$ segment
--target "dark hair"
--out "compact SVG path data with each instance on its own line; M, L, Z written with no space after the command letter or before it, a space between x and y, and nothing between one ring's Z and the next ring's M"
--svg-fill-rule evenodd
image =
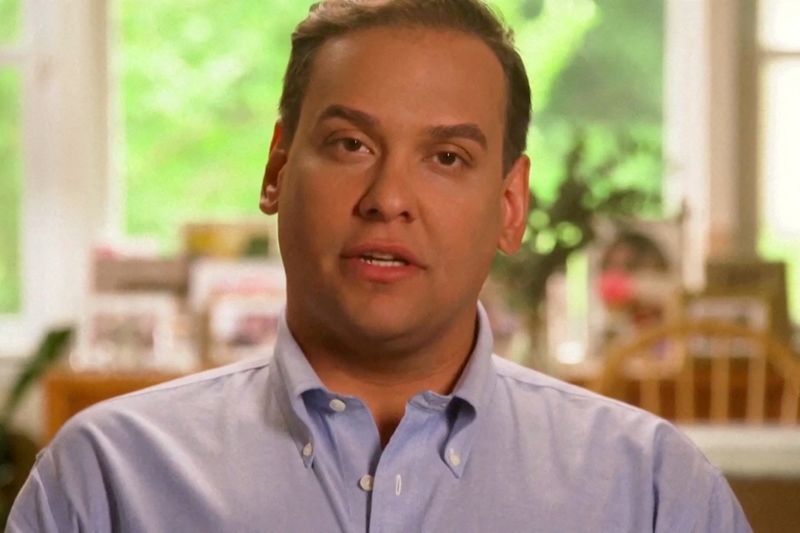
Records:
M316 54L327 40L357 30L382 26L414 26L457 30L479 38L491 49L499 61L505 74L507 90L506 116L503 149L503 164L506 171L525 150L527 133L531 114L530 88L523 62L513 43L513 34L481 0L326 0L313 5L307 18L297 26L292 36L292 48L285 76L280 104L280 112L286 141L290 142L295 133Z
M628 247L631 251L633 255L631 265L628 266L633 270L638 270L647 266L661 272L666 272L670 270L670 264L668 259L657 242L653 239L645 234L629 230L623 230L606 249L601 259L601 269L606 270L609 265L611 256L614 251L620 247Z

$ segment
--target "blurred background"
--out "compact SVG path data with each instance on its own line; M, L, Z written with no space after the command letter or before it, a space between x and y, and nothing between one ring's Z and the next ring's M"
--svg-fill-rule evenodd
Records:
M283 281L272 219L259 215L258 196L288 53L290 29L308 10L309 1L119 0L0 0L0 399L9 398L0 425L0 454L12 473L0 472L0 482L12 487L26 466L14 466L15 444L4 444L7 434L25 434L33 447L43 445L71 413L99 399L184 373L268 351L282 301ZM648 393L606 388L611 366L629 381L651 382L626 370L617 349L665 327L650 348L633 350L640 364L659 363L658 379L679 375L687 357L669 365L664 336L687 323L709 320L737 326L735 357L749 364L738 379L735 364L728 366L729 385L696 393L708 419L723 412L716 397L737 393L737 380L750 385L754 360L779 369L766 378L763 422L792 418L780 409L796 395L800 339L800 149L800 0L497 0L489 2L513 28L532 83L534 118L529 137L532 172L532 207L523 252L512 258L499 257L482 299L490 312L500 355L680 420L681 409L661 405L678 397L677 388ZM800 479L800 450L780 443L800 441L778 435L783 469L752 472L734 460L730 468L747 482L769 478L772 484L746 486L750 518L772 513L789 481ZM732 407L716 423L739 424L757 409ZM712 333L692 332L692 346ZM710 361L710 345L694 350ZM768 391L778 380L788 393ZM718 453L713 435L707 453Z

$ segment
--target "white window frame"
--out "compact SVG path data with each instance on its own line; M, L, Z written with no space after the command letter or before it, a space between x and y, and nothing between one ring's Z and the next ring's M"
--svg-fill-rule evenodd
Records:
M762 126L767 112L769 95L764 93L762 85L765 77L765 72L773 63L789 61L800 65L800 44L788 47L779 47L767 42L766 36L761 35L761 28L758 28L758 33L754 47L753 74L754 83L753 100L753 106L759 110L758 119L758 125ZM763 126L756 129L758 136L757 141L754 145L754 165L760 186L758 193L758 204L760 211L766 211L769 207L766 198L768 188L766 181L770 178L766 160L767 134ZM763 11L769 8L769 2L764 3L759 0L759 16L767 15ZM767 216L759 218L761 222L768 224ZM787 239L787 231L779 232L783 237ZM758 24L761 27L761 21L757 20Z
M22 149L21 248L22 308L17 315L0 316L0 357L13 358L27 355L47 328L64 323L77 323L84 307L90 275L90 256L93 242L108 230L112 218L113 182L108 178L111 147L108 104L108 50L106 0L21 0L22 14L21 36L17 43L0 49L0 64L18 68L22 75L21 106Z
M15 70L22 79L23 68L28 61L30 55L28 48L25 44L25 31L20 31L24 36L18 37L16 42L5 43L0 46L0 69L4 70L9 69ZM0 315L0 342L10 344L24 335L21 332L22 329L20 313L6 315ZM19 126L23 127L23 120L21 116ZM22 107L22 101L18 104ZM24 13L21 18L24 20ZM21 266L19 270L23 270Z
M665 197L672 208L685 207L686 223L684 237L683 275L688 289L696 290L704 287L704 264L709 257L755 257L758 225L757 184L755 177L755 155L754 122L757 118L753 94L752 56L755 39L754 2L720 2L716 0L667 0L665 62Z

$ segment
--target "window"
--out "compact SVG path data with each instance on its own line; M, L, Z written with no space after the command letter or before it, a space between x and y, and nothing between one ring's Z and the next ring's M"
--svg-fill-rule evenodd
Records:
M800 138L800 102L797 97L800 91L800 2L793 0L761 0L759 14L758 43L758 59L760 79L760 136L759 145L760 209L759 251L766 257L787 261L788 268L790 309L795 322L800 320L800 216L796 202L800 196L800 153L797 149L797 143Z
M168 254L177 250L181 224L196 217L258 216L258 191L269 144L289 43L290 22L302 19L311 1L220 2L216 0L164 1L143 5L132 0L63 2L48 0L0 0L0 278L0 354L9 353L3 344L9 338L35 339L45 323L78 317L89 274L89 251L100 236L120 232L133 237L154 235L159 247ZM534 90L535 124L530 140L541 195L559 179L558 167L575 125L590 128L597 147L603 148L609 129L636 130L640 137L658 142L661 136L663 4L645 7L637 0L492 0L517 32L517 40L528 64ZM660 188L660 161L644 157L624 179L638 179L647 187ZM625 101L626 106L585 106L586 87L605 103ZM636 37L637 47L627 46L629 36Z
M309 7L307 2L220 2L216 0L196 0L188 7L184 1L162 1L145 5L134 0L119 0L118 21L118 56L122 128L121 176L124 192L124 232L133 237L154 237L161 250L175 252L182 224L190 219L257 215L260 185L276 114L283 72L289 51L290 21L301 19Z
M535 122L541 130L543 139L532 144L535 173L534 187L542 185L536 192L545 195L553 194L564 165L564 156L578 129L586 133L589 150L600 157L625 136L643 147L632 155L613 181L616 185L637 187L659 197L662 184L662 168L659 148L662 142L663 105L664 2L643 2L636 0L598 0L590 6L584 2L584 26L575 43L563 43L557 54L545 58L546 62L558 66L551 84L543 95L537 88L543 81L532 75L533 93L540 93L540 101L534 98ZM577 3L565 3L553 13L552 25L561 28L581 13ZM528 63L539 65L541 51L531 50L525 59ZM553 59L561 59L561 66Z
M8 66L0 66L0 115L3 119L0 123L0 314L10 314L19 312L21 304L20 263L20 248L19 235L21 195L20 162L21 151L19 146L20 128L20 83L18 70Z
M0 118L0 200L0 316L19 312L21 304L20 269L20 250L19 235L21 195L21 161L20 138L21 134L20 113L20 87L21 83L19 53L16 47L20 24L20 0L0 0Z
M46 328L58 323L75 322L80 313L88 282L90 245L94 237L107 227L107 199L111 197L106 166L108 151L105 28L105 0L62 2L51 0L0 0L0 34L4 40L0 42L0 129L1 171L0 262L4 271L4 308L0 314L0 356L17 356L29 353Z
M20 26L21 0L0 0L0 44L6 44L15 42L18 37Z
M131 236L154 236L161 249L172 253L177 247L181 224L192 218L258 215L258 193L289 49L290 21L301 20L311 2L219 2L215 0L195 0L188 10L184 2L172 0L144 5L134 0L119 0L117 61L121 108L122 154L120 172L124 193L124 232ZM536 129L529 144L537 164L537 186L542 194L551 194L560 176L559 168L576 126L590 128L595 145L602 146L611 130L632 130L654 144L660 145L663 19L662 10L643 5L639 0L581 0L570 2L536 0L491 2L514 28L533 81ZM651 189L660 188L660 159L643 157L633 163L626 178ZM592 99L586 99L586 86L592 86Z

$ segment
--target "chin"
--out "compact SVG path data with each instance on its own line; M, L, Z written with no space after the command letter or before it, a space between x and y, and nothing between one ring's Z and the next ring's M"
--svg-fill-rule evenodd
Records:
M386 342L407 336L420 329L420 317L405 317L396 312L385 313L381 312L368 313L348 314L347 323L344 327L350 334L363 340L367 340L371 342Z

